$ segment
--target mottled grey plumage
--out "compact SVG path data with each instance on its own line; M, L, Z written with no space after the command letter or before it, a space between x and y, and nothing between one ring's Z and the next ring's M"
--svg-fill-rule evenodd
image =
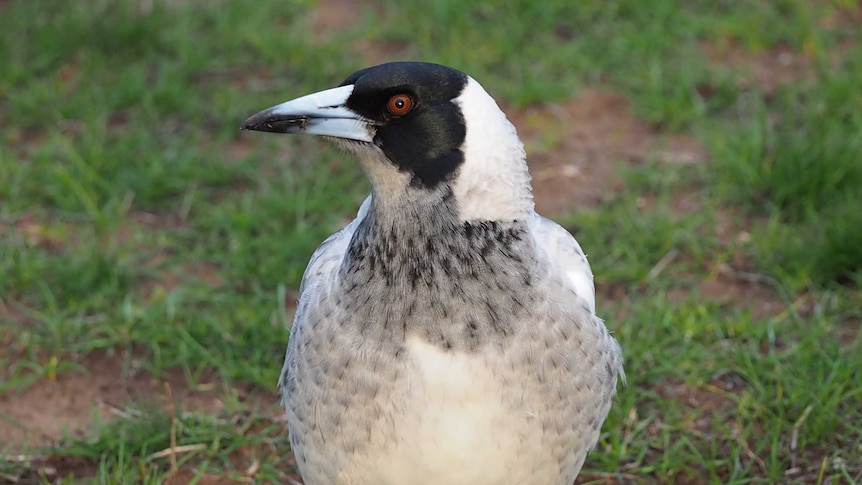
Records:
M280 385L287 412L293 451L306 484L481 484L513 483L570 485L574 480L606 417L622 365L619 347L595 314L592 276L580 246L562 227L534 213L522 145L504 115L475 81L454 70L430 64L405 63L374 67L351 77L338 94L348 98L340 104L362 110L354 136L340 120L336 132L345 148L357 155L374 188L352 223L326 240L315 253L305 273ZM312 116L306 100L300 109L288 102L249 119L247 128L335 134L295 120ZM416 167L434 163L427 153L381 141L430 136L460 122L462 127L439 137L433 160L446 159L447 170L426 170L418 177ZM409 113L376 117L374 95L382 92L382 104L395 93L408 93L416 106ZM445 89L422 84L428 79L446 78ZM339 108L325 94L321 109ZM392 158L415 157L408 162Z

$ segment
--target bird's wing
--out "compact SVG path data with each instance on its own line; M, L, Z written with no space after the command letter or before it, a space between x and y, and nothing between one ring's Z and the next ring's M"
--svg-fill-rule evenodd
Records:
M372 197L368 196L362 204L355 219L349 224L337 232L328 237L314 252L304 273L300 284L299 297L300 303L310 296L305 293L311 291L335 272L343 259L356 228L366 214Z
M590 312L597 321L602 322L595 314L595 289L592 271L586 256L577 240L565 229L553 221L536 214L531 221L531 230L539 248L544 251L551 262L561 268L566 275L575 292L582 298ZM623 362L619 346L615 340L611 339L614 357L612 366L621 382L625 385L626 379L623 367Z
M365 199L358 212L357 216L352 222L337 232L328 237L313 253L301 281L297 307L294 317L287 353L278 386L282 389L282 400L285 401L292 387L292 380L290 362L291 350L302 337L303 327L307 325L306 310L307 305L316 299L316 294L325 283L336 274L342 262L356 228L367 213L371 200L371 195Z
M566 275L575 292L584 300L591 313L595 314L595 290L592 272L586 256L576 239L565 229L553 221L535 214L531 221L531 229L539 248L546 253L551 263L561 268Z

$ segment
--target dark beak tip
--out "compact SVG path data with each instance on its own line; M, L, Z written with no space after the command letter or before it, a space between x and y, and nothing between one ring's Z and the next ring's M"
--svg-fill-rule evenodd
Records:
M256 131L276 133L299 133L305 130L306 124L310 121L310 116L297 114L295 115L275 114L270 110L265 110L253 115L243 122L240 128L242 130Z
M240 130L244 131L248 130L249 131L253 131L256 127L260 125L259 116L260 112L247 118L240 126Z

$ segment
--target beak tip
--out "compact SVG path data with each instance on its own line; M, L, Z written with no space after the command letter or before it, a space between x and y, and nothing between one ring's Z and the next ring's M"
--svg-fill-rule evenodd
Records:
M266 122L270 119L265 116L261 116L262 113L258 113L253 115L248 118L241 124L240 129L242 131L266 131Z

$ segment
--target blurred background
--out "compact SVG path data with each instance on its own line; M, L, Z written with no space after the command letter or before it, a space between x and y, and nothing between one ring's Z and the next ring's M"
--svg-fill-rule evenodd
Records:
M0 483L297 483L276 389L300 276L316 244L350 220L370 187L355 163L316 139L239 132L241 121L262 108L337 84L358 68L390 60L414 59L444 63L470 73L499 101L526 144L539 211L569 227L589 254L596 277L599 311L624 348L628 378L578 483L862 483L862 341L859 336L862 260L862 3L853 0L621 1L322 0L316 1L186 0L1 1L0 6Z

